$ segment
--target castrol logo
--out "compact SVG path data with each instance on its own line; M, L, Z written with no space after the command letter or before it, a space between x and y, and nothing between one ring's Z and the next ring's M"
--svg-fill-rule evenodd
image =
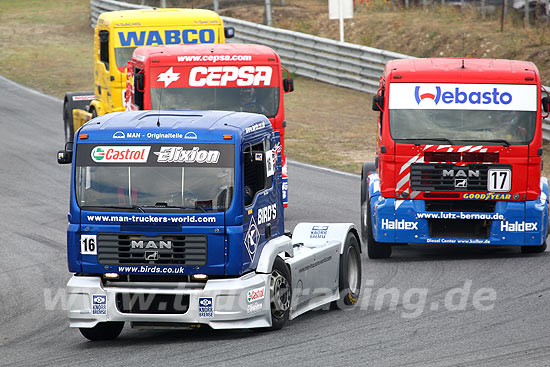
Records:
M244 66L240 67L234 66L212 66L208 67L202 66L192 67L189 76L189 86L194 87L199 87L210 86L214 87L227 86L229 83L240 87L253 86L268 86L271 84L272 72L272 68L268 66Z
M150 147L148 146L96 146L91 153L91 157L94 162L101 163L146 163L149 155Z

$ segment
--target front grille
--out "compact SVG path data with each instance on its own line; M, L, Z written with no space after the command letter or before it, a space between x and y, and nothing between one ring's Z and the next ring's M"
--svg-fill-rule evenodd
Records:
M433 212L476 212L493 213L496 205L496 201L482 200L425 200L426 211Z
M189 295L157 294L123 293L117 293L115 300L118 311L122 313L145 314L185 314L189 307Z
M413 191L460 191L487 192L487 177L489 168L503 167L500 165L494 165L472 164L464 166L458 166L451 164L432 164L418 163L411 165L410 176L410 186Z
M485 239L489 238L491 224L491 220L466 220L444 219L429 219L428 222L430 238L466 238Z
M207 262L207 239L206 235L174 234L165 234L153 237L147 237L142 234L112 234L102 233L97 235L98 251L98 263L107 265L130 264L151 264L197 266L204 266Z

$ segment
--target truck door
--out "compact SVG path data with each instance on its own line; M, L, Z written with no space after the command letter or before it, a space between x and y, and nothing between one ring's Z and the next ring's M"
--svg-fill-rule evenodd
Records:
M98 45L97 49L98 55L95 67L95 77L96 91L95 89L96 98L102 102L105 109L106 109L103 113L110 111L112 102L110 87L111 83L110 76L110 66L116 67L116 65L110 65L115 61L110 59L110 54L109 50L110 46L110 36L108 30L99 30L96 41Z
M270 139L266 138L254 144L245 144L243 155L243 170L245 218L243 258L244 269L255 269L264 245L271 238L282 234L283 228L282 204L280 198L280 192L275 188L273 152Z

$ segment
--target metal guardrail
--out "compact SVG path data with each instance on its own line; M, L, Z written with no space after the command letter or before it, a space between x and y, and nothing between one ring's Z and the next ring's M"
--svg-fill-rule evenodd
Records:
M273 48L281 57L283 65L290 71L296 74L328 83L361 91L372 93L377 91L379 83L379 78L387 61L399 58L407 58L411 56L349 43L342 43L337 41L293 31L270 27L246 21L228 17L222 17L225 25L234 27L237 35L229 42L262 44ZM102 12L107 11L148 8L152 7L132 4L114 0L91 0L91 22L94 27L98 17Z
M374 93L378 90L379 78L387 61L394 59L410 58L411 56L354 44L344 43L329 39L292 31L271 27L229 17L222 17L225 25L235 27L236 35L230 42L263 44L272 48L279 54L285 67L296 74L324 82L365 92ZM92 27L96 24L99 14L106 11L152 8L148 6L137 5L115 0L90 0L91 12L90 18ZM543 123L543 139L550 141L550 119L545 119ZM550 87L545 88L550 91Z
M223 17L224 24L235 28L236 34L233 42L251 43L262 44L273 48L280 56L284 66L294 73L332 84L370 93L375 93L378 89L380 76L384 70L384 66L388 60L411 57L406 55L354 44L340 42L333 40L292 31L271 27L233 18Z

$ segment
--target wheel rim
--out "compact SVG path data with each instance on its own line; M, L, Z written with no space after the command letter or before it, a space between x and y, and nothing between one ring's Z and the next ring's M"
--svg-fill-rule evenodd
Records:
M272 313L275 317L279 318L283 317L285 312L289 309L290 305L290 286L287 279L277 270L273 270L271 275L270 286L271 299L272 309Z
M359 282L359 272L358 263L357 259L358 259L357 253L354 247L350 246L348 249L347 257L348 261L347 272L348 285L351 293L356 294Z

